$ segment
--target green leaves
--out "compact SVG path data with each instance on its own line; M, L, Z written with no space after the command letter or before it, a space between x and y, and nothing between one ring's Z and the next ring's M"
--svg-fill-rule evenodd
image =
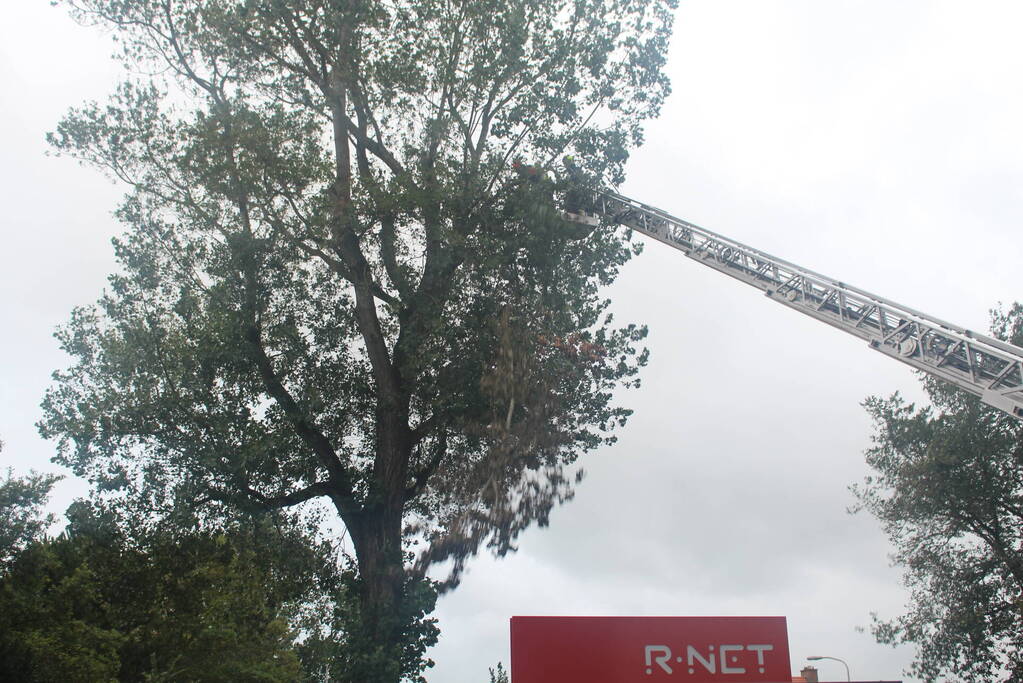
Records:
M380 643L392 661L405 640L386 614L403 612L405 581L420 578L433 562L454 558L456 570L483 546L503 555L528 525L546 522L553 506L571 498L574 481L564 470L583 454L611 440L630 412L616 403L616 390L636 383L645 328L612 326L600 293L632 254L623 231L583 229L561 218L562 196L572 182L588 189L621 182L627 155L669 91L663 68L674 0L328 0L64 0L75 16L116 32L136 81L122 87L107 106L91 105L72 112L50 139L58 150L98 166L130 187L118 214L127 231L115 243L120 268L95 308L80 310L58 336L75 361L45 398L42 433L59 441L59 458L125 509L186 519L302 505L319 496L332 505L352 537L359 570L362 643ZM516 160L538 168L536 183L527 183L513 168ZM578 158L571 181L557 159L570 152Z
M295 633L288 625L289 611L302 601L315 566L301 568L300 553L285 560L272 545L294 546L294 538L282 538L264 528L171 536L160 534L133 539L80 506L73 509L72 524L62 537L35 543L23 551L0 578L0 678L23 681L94 680L297 681L301 676L300 660L294 648Z
M1023 434L1019 421L984 406L975 398L933 379L923 380L933 407L917 409L896 395L888 399L870 398L865 404L875 423L874 447L865 454L876 474L854 490L862 506L881 521L897 550L893 560L906 568L905 580L913 595L909 613L889 622L875 620L874 635L882 643L912 642L919 650L911 672L925 680L1014 681L1023 676L1017 653L1023 642L1023 606L1018 597L1023 589ZM1007 312L993 311L994 335L1017 342L1023 319L1023 307L1016 303Z
M4 569L20 551L33 542L43 537L47 529L54 521L52 515L44 515L43 511L53 485L62 478L58 476L38 474L34 472L25 477L13 477L12 471L8 470L5 477L0 481L0 570ZM0 452L4 446L0 441Z

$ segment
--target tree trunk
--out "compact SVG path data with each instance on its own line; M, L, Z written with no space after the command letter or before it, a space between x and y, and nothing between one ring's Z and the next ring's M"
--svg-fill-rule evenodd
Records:
M353 661L363 663L354 667L352 680L362 683L398 683L403 673L403 653L413 617L406 605L405 572L402 548L402 526L408 465L412 447L411 433L403 412L391 406L377 410L377 456L374 468L374 487L365 508L349 526L355 550L359 572L359 605L361 633L352 641L360 643L361 655Z
M402 675L402 652L408 624L404 602L404 565L401 550L401 509L378 508L366 511L350 529L355 548L359 571L359 586L358 599L360 633L351 634L350 643L357 651L352 653L352 670L348 680L364 683L398 683Z

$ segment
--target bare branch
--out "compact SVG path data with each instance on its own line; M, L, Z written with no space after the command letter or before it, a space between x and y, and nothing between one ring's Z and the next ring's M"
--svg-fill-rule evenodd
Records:
M418 497L425 489L430 479L437 471L440 465L447 453L448 443L446 430L442 430L438 437L432 458L421 470L414 475L412 485L405 492L405 501L411 501Z
M253 324L246 330L246 338L266 390L282 409L285 416L297 435L311 448L330 475L331 491L332 496L339 495L345 500L345 504L350 510L354 509L352 477L338 456L330 442L316 424L299 406L278 377L263 346L259 329Z

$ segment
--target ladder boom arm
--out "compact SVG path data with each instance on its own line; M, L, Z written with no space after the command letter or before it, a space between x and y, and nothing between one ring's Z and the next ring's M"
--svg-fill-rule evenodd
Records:
M949 382L977 396L989 405L1023 420L1023 349L952 324L775 257L613 192L597 193L593 207L595 212L610 222L625 226L682 251L687 257L760 289L776 301L867 341L870 347L917 369Z

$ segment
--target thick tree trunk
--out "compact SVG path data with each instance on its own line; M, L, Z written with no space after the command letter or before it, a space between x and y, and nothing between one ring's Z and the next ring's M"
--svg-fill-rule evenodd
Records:
M363 683L398 683L402 674L402 653L407 639L412 615L406 605L405 569L402 548L402 526L408 465L412 447L412 438L404 412L392 406L378 410L377 456L374 468L373 489L365 508L349 525L358 563L360 586L358 597L362 633L356 638L364 652L353 678Z
M357 597L359 606L361 634L353 634L352 642L361 650L351 680L369 683L398 683L401 677L404 634L408 626L404 601L404 567L401 549L401 509L384 509L369 510L351 530L359 569L359 592Z

